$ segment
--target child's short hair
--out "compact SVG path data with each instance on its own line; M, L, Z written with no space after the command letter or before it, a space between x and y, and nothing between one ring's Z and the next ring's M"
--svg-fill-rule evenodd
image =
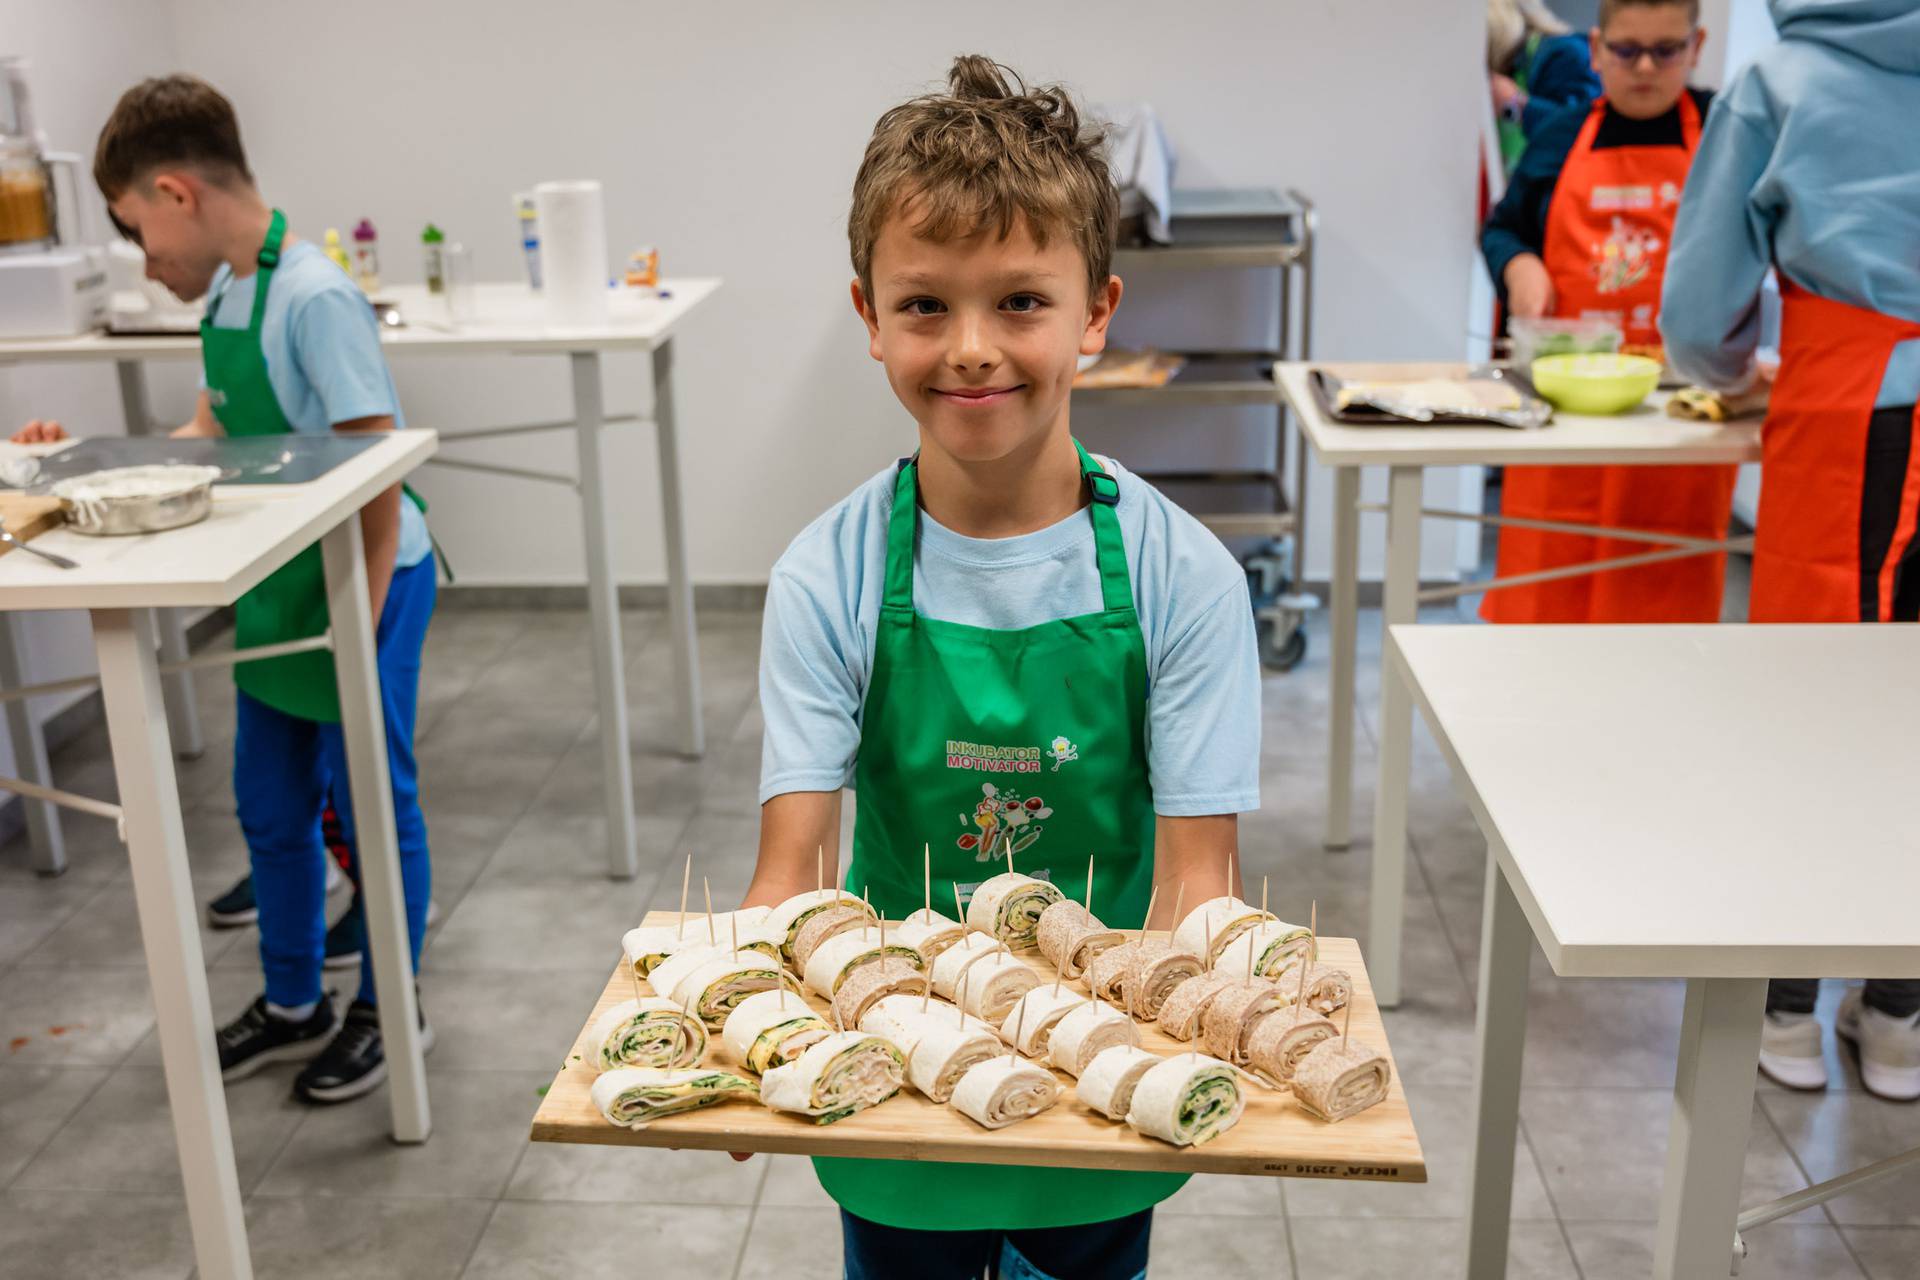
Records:
M1085 257L1090 296L1104 289L1109 278L1118 217L1118 197L1105 158L1105 130L1085 125L1068 92L1058 84L1029 89L1016 73L980 54L957 57L949 73L950 92L917 98L888 110L877 122L855 181L848 228L853 265L869 297L874 246L887 219L912 203L915 234L941 242L991 227L1004 239L1021 218L1042 248L1054 234L1069 235Z
M217 182L252 181L241 140L237 117L229 100L209 84L193 76L179 74L142 81L126 91L118 101L96 144L93 168L96 183L107 200L114 201L153 170L169 167L195 167Z
M1659 5L1680 5L1686 9L1690 23L1697 26L1700 20L1700 0L1600 0L1595 26L1602 29L1622 10L1631 7L1651 7Z

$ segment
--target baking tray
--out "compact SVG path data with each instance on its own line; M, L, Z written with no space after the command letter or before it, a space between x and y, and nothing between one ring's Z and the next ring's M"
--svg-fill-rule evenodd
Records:
M530 1137L543 1142L1147 1171L1304 1177L1415 1183L1426 1181L1426 1165L1396 1064L1386 1100L1358 1115L1333 1125L1310 1116L1290 1096L1242 1079L1248 1107L1235 1128L1201 1146L1181 1148L1139 1135L1078 1102L1072 1077L1056 1071L1063 1096L1048 1112L992 1132L907 1087L887 1102L827 1126L749 1102L730 1102L666 1118L636 1132L609 1124L590 1100L596 1076L582 1042L600 1013L634 996L634 983L623 963L609 980L538 1107ZM1321 937L1321 961L1348 971L1354 979L1351 1035L1391 1056L1385 1032L1355 940ZM1138 1024L1145 1049L1167 1056L1192 1048L1166 1036L1153 1024ZM717 1031L702 1065L741 1069L725 1059ZM1056 974L1038 952L1020 954L1050 984ZM653 912L643 923L672 926L678 917L672 912ZM805 1001L831 1023L826 1003L809 992ZM1086 995L1084 980L1063 984Z
M1328 370L1316 367L1308 371L1308 383L1319 409L1326 419L1344 424L1401 427L1446 426L1478 426L1508 430L1532 430L1540 427L1496 420L1487 417L1437 413L1431 420L1423 422L1399 416L1371 406L1359 406L1336 409L1335 395L1345 380ZM1529 381L1512 370L1486 366L1450 375L1507 382L1516 388L1525 399L1541 410L1541 427L1551 423L1552 407L1535 393Z
M236 438L88 437L63 450L43 456L35 490L53 482L115 467L178 463L216 466L229 473L219 483L246 485L286 485L312 482L379 442L384 433L350 434L288 434Z

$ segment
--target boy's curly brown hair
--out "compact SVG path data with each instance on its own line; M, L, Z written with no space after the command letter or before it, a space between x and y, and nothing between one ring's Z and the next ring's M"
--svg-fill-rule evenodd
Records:
M1058 84L1029 88L1016 72L980 54L957 57L949 73L949 93L921 96L888 110L877 122L855 181L848 228L853 266L869 299L872 295L871 268L875 244L888 218L907 210L914 234L940 243L991 228L1003 240L1022 219L1042 249L1054 235L1070 236L1085 258L1090 297L1104 289L1109 278L1118 217L1118 196L1105 159L1105 129L1084 123L1069 93Z

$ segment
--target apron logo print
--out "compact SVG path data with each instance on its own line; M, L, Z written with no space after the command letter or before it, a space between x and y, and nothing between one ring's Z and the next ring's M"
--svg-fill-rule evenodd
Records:
M1656 257L1665 246L1659 235L1652 229L1636 225L1626 219L1614 217L1608 239L1594 248L1591 270L1598 291L1602 294L1623 292L1646 279L1652 270Z
M1053 761L1053 771L1057 772L1063 764L1075 761L1080 757L1076 745L1064 736L1058 736L1049 743L1048 755Z
M218 409L227 405L227 396L225 391L219 388L209 387L207 391L210 407Z
M1045 822L1054 812L1039 795L1023 796L1015 791L1000 789L990 782L981 786L982 798L970 812L957 815L964 832L955 839L958 848L975 852L975 861L986 862L1003 857L1008 847L1016 854L1032 846L1043 834Z

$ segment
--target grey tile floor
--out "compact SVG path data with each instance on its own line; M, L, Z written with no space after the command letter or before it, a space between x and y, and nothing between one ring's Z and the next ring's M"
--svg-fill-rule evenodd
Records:
M584 615L448 610L436 619L429 643L419 739L442 919L427 947L421 987L441 1041L428 1063L437 1130L424 1148L389 1145L382 1096L315 1112L290 1100L291 1067L271 1070L227 1090L258 1275L346 1280L621 1276L808 1279L838 1275L836 1215L803 1160L761 1157L740 1166L706 1153L530 1146L525 1134L538 1094L604 981L622 928L677 894L680 859L688 850L730 906L752 871L760 720L756 704L757 614L709 613L700 618L709 757L696 763L673 757L668 647L658 614L628 613L626 639L643 875L624 885L605 878ZM0 851L0 1160L0 1271L12 1280L75 1276L187 1277L193 1264L125 859L104 822L68 818L74 868L58 881L33 878L20 843ZM1484 848L1423 729L1416 760L1408 930L1409 998L1387 1021L1432 1170L1425 1187L1202 1178L1163 1207L1153 1236L1154 1277L1444 1277L1457 1275L1469 1150L1474 978ZM1680 1006L1675 984L1560 980L1535 960L1510 1276L1603 1280L1648 1274ZM1326 642L1319 625L1307 663L1264 684L1263 811L1243 820L1243 864L1291 912L1317 899L1324 929L1363 935L1368 848L1322 853ZM1834 1089L1812 1097L1763 1088L1754 1114L1744 1198L1750 1204L1920 1143L1920 1109L1873 1101L1836 1056ZM1752 1233L1745 1277L1920 1279L1920 1174ZM196 889L210 897L246 866L230 803L231 686L217 677L200 682L210 750L179 770ZM254 936L242 930L203 933L216 1015L235 1014L259 990ZM1368 828L1378 674L1377 614L1364 616L1358 830ZM113 789L103 735L92 732L61 752L54 767L62 784L101 795Z

